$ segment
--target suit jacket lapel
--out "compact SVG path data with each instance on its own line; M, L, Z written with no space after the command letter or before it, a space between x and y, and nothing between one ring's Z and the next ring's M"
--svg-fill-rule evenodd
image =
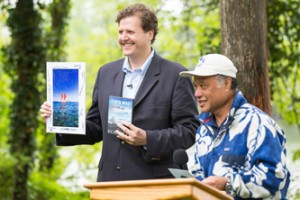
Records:
M122 70L122 65L124 61L124 59L122 63L121 62L120 68L116 73L114 76L113 87L113 94L117 96L122 96L123 83L125 75L125 74Z
M144 98L151 89L158 81L158 76L160 73L160 58L158 55L154 54L154 56L151 62L143 80L137 93L135 98L134 105L135 106Z

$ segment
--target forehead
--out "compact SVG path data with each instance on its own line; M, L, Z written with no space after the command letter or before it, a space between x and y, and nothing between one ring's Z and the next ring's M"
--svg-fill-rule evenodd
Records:
M202 83L207 83L212 82L216 80L216 76L209 76L205 77L201 76L195 76L193 77L193 81L195 84Z
M136 16L138 15L132 15L134 16L129 16L124 18L120 20L119 27L141 27L141 21L140 17Z

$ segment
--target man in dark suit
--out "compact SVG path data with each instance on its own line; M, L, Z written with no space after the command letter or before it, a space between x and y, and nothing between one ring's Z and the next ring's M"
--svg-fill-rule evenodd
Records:
M197 107L193 94L194 90L190 78L179 77L179 72L187 70L181 65L158 56L151 46L158 31L158 22L154 12L142 4L135 4L120 11L116 20L119 26L119 43L123 50L125 58L107 64L101 67L98 73L93 94L93 101L86 118L86 135L77 135L57 134L57 145L64 146L82 144L92 144L103 141L102 155L99 164L98 181L136 180L141 179L166 178L173 177L167 169L179 167L173 163L172 155L175 150L181 148L187 149L194 144L195 133L199 123L194 116L198 114ZM132 123L124 123L118 124L119 129L113 134L107 134L108 118L108 102L109 96L118 96L132 98L134 106ZM45 119L51 115L50 103L45 102L41 107L41 116Z

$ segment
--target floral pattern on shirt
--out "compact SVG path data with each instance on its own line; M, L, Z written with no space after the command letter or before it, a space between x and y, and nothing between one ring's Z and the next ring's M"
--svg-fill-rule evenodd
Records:
M201 123L197 131L196 138L196 149L194 157L195 163L192 173L200 180L210 176L231 176L233 188L233 197L236 199L248 198L246 199L285 199L290 181L290 174L286 166L286 140L284 132L274 120L265 113L256 107L248 103L241 92L237 92L232 106L226 119L220 127L216 128L214 118L211 113L202 113L198 118Z

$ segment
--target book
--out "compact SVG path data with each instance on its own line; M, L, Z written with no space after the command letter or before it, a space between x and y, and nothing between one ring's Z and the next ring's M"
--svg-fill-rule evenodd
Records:
M194 177L188 170L182 169L172 168L168 168L168 169L175 178L190 178Z
M108 119L108 133L111 134L115 134L115 130L119 129L118 128L117 124L120 123L125 122L132 123L132 117L133 103L133 99L121 97L113 96L109 96Z
M47 72L47 102L51 103L51 108L52 114L47 120L47 132L50 133L77 134L81 135L85 134L85 128L86 124L85 117L85 109L86 83L85 68L86 64L83 62L46 62Z

